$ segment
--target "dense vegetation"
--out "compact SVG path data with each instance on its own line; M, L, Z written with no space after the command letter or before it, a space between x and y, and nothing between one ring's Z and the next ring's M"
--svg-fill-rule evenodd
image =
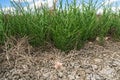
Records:
M62 2L60 2L60 6L52 11L46 8L39 9L35 9L35 10L33 13L29 8L29 12L27 12L21 7L17 6L17 3L15 6L19 7L19 10L15 10L17 11L14 13L5 14L2 12L1 11L0 18L0 42L3 43L6 38L4 37L6 36L11 37L9 36L14 36L18 38L20 37L27 36L30 38L29 41L33 46L41 46L45 45L46 42L52 43L53 44L58 48L65 51L73 49L79 49L83 46L85 42L89 40L93 40L97 37L100 37L101 41L103 41L103 37L110 35L111 36L118 39L120 38L120 14L119 12L113 13L113 12L110 7L101 6L103 7L103 14L101 15L96 15L98 9L96 8L97 4L96 6L97 3L93 3L92 0L89 0L89 3L87 4L83 1L81 6L83 8L77 7L76 2L76 0L73 0L75 1L71 4L67 4L67 0L66 3L66 4L63 9Z

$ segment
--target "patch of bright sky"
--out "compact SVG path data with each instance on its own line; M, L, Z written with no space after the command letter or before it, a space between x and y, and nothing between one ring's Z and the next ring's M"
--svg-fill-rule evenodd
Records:
M10 1L13 1L11 0L0 0L0 5L1 3L2 7L10 7L11 6ZM113 3L120 1L120 0L97 0L99 4L100 3L105 2L106 5L110 3L110 4ZM76 0L78 4L81 3L82 0ZM32 0L28 0L30 4L34 1ZM45 0L33 0L36 1L47 1ZM69 4L70 3L74 0L68 0ZM86 3L90 1L91 0L84 0ZM23 0L13 0L15 1L25 1ZM63 0L63 5L66 1L67 0ZM96 0L93 0L94 3ZM23 2L21 3L24 4ZM51 1L52 1L53 0L51 0ZM59 4L59 1L58 2ZM119 5L120 5L120 4L119 3Z
M97 1L97 6L95 7L97 7L102 4L104 4L106 7L108 4L112 4L112 7L115 8L117 3L117 7L119 7L120 9L120 0L96 0L92 0L93 1L94 4L96 1ZM5 0L0 0L0 4L2 7L3 8L8 8L12 6L10 2L13 1L13 0ZM20 4L24 6L24 8L27 2L23 2L23 1L27 1L25 0L15 0L14 1L18 2L19 4L19 1L21 2ZM43 3L48 0L34 0L39 7L40 5L41 4L37 2L43 2ZM28 1L28 2L31 6L32 8L34 4L33 5L33 0L26 0ZM77 0L76 0L77 4L77 5L81 5L81 3L83 0ZM64 8L66 1L66 0L62 0L62 4ZM49 0L48 5L50 5L51 7L52 3L50 3L54 0ZM68 2L69 4L73 2L75 0L68 0ZM90 0L84 0L86 2L84 3L89 3L87 2L92 1ZM59 3L59 0L57 2L57 7ZM102 10L102 8L98 9L101 10Z

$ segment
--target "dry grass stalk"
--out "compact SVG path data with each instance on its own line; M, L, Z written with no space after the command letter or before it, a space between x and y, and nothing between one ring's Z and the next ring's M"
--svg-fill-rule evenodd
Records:
M10 59L11 60L15 59L14 60L18 59L18 60L22 58L22 59L26 59L28 62L32 61L29 59L32 59L25 55L29 55L31 51L32 47L30 46L28 42L28 38L26 37L22 37L24 38L17 39L13 37L10 37L10 39L9 37L5 43L5 47L4 45L3 50L5 53L8 64L11 65L10 63Z

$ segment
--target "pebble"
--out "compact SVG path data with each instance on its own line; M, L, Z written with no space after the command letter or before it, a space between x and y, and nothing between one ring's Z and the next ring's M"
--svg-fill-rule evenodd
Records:
M104 60L97 58L94 59L94 64L97 64L102 62Z
M75 76L73 75L68 75L69 79L70 80L75 80Z
M58 72L58 74L57 74L59 78L62 78L64 74L62 72Z
M44 78L49 78L50 77L50 73L46 73L44 74L43 75Z

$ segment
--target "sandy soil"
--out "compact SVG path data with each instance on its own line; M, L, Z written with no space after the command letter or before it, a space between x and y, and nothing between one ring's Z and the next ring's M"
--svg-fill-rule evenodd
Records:
M29 45L27 40L24 38L22 38L18 40L12 39L8 40L5 45L1 47L0 52L0 80L120 80L120 42L115 42L111 40L106 40L103 46L98 45L97 41L95 42L89 42L85 44L84 48L81 49L77 51L76 50L72 50L68 53L63 52L57 49L50 46L47 46L46 50L45 50L42 48L33 48Z

